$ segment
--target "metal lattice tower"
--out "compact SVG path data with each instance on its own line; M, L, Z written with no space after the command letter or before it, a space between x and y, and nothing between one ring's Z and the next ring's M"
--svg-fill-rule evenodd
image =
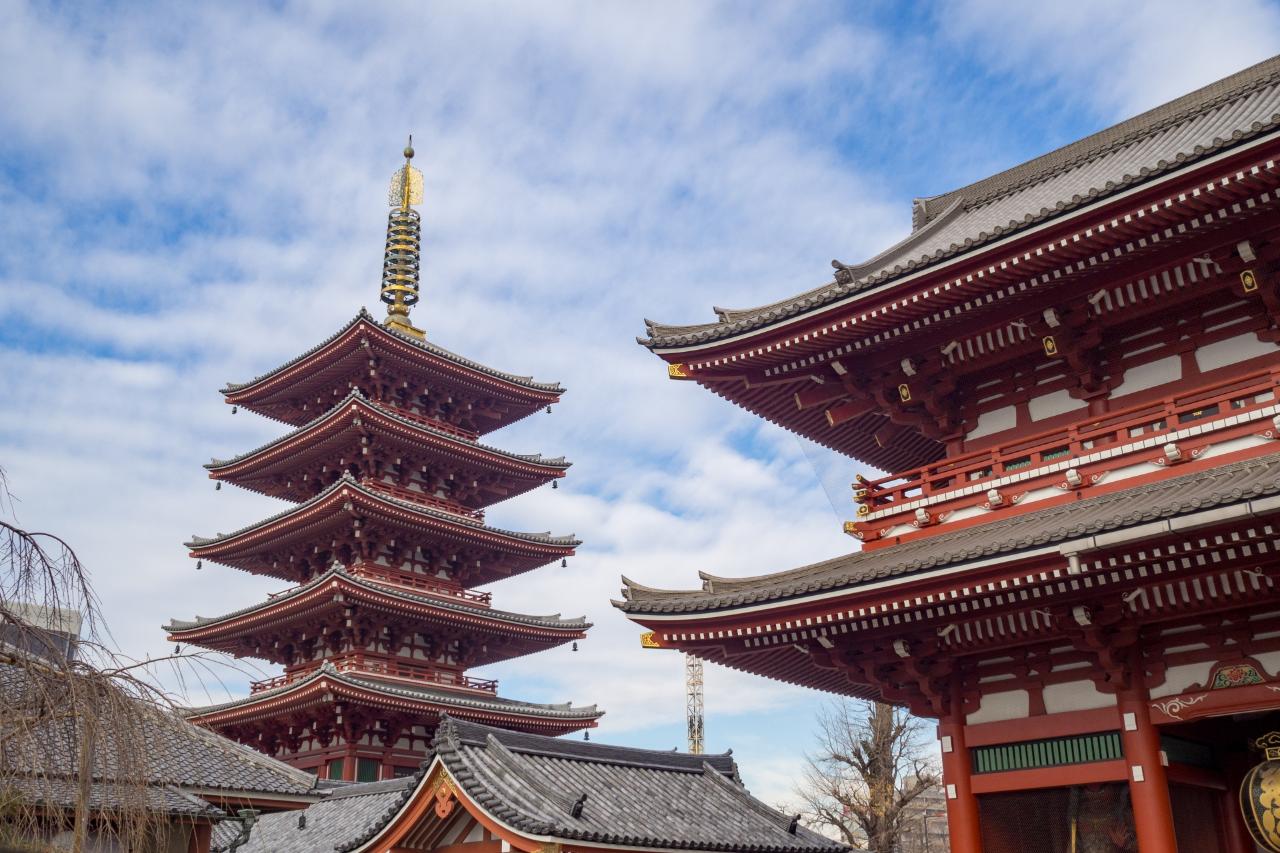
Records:
M691 754L702 754L704 750L704 679L703 662L692 655L685 654L685 665L687 709L688 749Z

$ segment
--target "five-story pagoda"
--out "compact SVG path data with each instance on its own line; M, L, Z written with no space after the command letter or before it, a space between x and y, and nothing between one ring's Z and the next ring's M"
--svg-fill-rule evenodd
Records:
M292 582L294 587L235 613L166 625L172 640L283 665L283 675L254 684L247 698L193 710L193 719L226 735L330 779L371 780L415 771L443 714L522 731L558 735L594 726L600 714L593 706L531 704L498 697L495 682L468 677L466 670L575 641L591 626L583 620L497 611L476 587L567 558L579 543L574 537L508 531L485 524L485 507L564 476L569 464L561 458L514 454L481 444L478 438L557 402L563 388L487 368L434 345L408 319L418 298L419 252L422 173L411 166L412 147L392 182L382 295L389 316L380 324L364 309L335 335L297 358L249 382L224 388L226 402L286 423L294 430L256 450L208 465L211 478L292 502L287 510L235 532L188 542L193 557Z

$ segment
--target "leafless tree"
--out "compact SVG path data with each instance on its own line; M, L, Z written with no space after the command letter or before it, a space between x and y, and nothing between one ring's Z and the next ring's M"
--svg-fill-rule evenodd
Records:
M806 770L796 792L804 806L804 820L816 828L833 830L851 847L885 853L907 853L901 847L907 820L917 820L917 799L939 786L937 764L929 754L921 722L900 709L885 704L839 700L824 707L819 714L819 743L816 753L808 756Z
M55 534L25 529L17 524L13 498L0 468L0 707L0 851L68 851L81 853L113 847L130 851L165 850L172 832L181 831L163 797L166 783L149 757L147 743L157 732L179 730L185 725L174 711L170 697L152 681L147 671L157 663L204 665L200 655L177 655L159 660L131 661L109 650L99 606L86 570L70 545Z

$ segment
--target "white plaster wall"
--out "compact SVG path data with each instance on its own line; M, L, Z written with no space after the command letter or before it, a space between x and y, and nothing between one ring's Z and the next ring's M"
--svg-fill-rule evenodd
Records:
M973 724L1025 718L1029 715L1029 693L1025 690L1014 690L1002 692L986 694L981 697L981 703L978 710L968 715L967 724Z
M1111 396L1116 397L1146 390L1180 379L1182 374L1181 365L1181 357L1176 355L1128 369L1125 373L1123 381L1113 389Z
M1043 693L1044 702L1047 713L1057 713L1113 707L1116 701L1114 696L1098 691L1092 681L1086 680L1045 686Z
M1270 652L1252 655L1265 670L1264 677L1275 675L1280 671L1280 652Z
M1231 365L1247 359L1276 353L1276 346L1270 342L1260 341L1254 333L1250 332L1200 347L1195 351L1195 359L1201 371L1207 371Z
M974 439L1016 427L1016 409L1013 405L981 414L975 427L967 433L966 439Z
M1216 663L1213 661L1171 667L1166 671L1164 684L1149 691L1152 699L1175 695L1182 692L1188 687L1194 684L1204 684Z
M1272 440L1255 435L1249 435L1210 445L1204 449L1198 459L1206 459L1232 452L1257 446L1268 443ZM1266 425L1266 421L1261 421L1259 428Z
M1028 403L1029 412L1033 421L1042 420L1076 410L1086 406L1082 401L1072 398L1069 391L1062 389L1045 395L1034 397Z

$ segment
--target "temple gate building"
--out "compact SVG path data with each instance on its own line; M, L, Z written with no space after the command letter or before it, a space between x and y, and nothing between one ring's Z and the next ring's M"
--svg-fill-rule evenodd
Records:
M470 677L466 670L580 640L590 626L586 621L497 610L476 587L567 559L579 543L574 537L504 530L485 523L486 507L565 476L565 459L511 453L480 442L481 437L558 402L563 388L486 367L435 345L408 318L418 298L420 172L410 165L410 149L393 182L382 292L389 314L381 324L363 310L331 338L259 378L224 388L226 403L282 422L294 429L266 446L207 466L211 478L291 502L285 511L235 532L188 542L193 558L287 581L294 586L237 612L166 625L172 640L284 666L281 676L254 683L248 697L192 711L192 720L325 778L366 781L413 774L427 753L441 715L528 732L557 735L595 726L597 708L536 704L501 698L495 681Z
M834 263L834 280L794 298L747 310L717 309L717 321L688 327L650 323L642 343L667 362L670 377L688 381L881 472L854 483L856 512L844 528L862 548L821 563L745 579L702 575L696 590L655 590L628 580L618 608L653 633L652 641L726 666L846 696L887 701L937 721L953 853L1172 853L1253 853L1255 842L1280 851L1274 812L1278 764L1258 762L1280 756L1267 734L1280 728L1280 289L1280 61L1273 59L1027 163L947 194L915 200L911 235L863 264Z

